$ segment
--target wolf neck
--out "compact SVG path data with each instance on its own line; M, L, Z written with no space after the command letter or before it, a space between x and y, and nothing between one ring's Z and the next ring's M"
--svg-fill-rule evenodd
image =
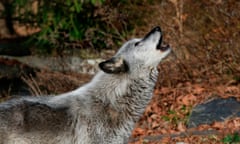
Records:
M151 100L155 84L157 79L158 71L156 70L152 70L152 71L147 73L147 72L143 75L139 75L136 77L131 77L127 75L115 76L111 76L104 73L100 73L92 80L94 90L97 94L94 98L101 100L103 104L104 104L108 105L109 109L118 113L120 119L124 124L124 119L128 121L131 121L131 123L135 123L139 119L147 105L150 101Z

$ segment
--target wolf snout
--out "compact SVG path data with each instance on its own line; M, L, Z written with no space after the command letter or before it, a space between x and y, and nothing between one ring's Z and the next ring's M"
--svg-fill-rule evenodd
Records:
M158 26L156 26L153 30L153 31L157 31L161 32L161 28Z
M157 26L154 28L146 35L145 36L142 41L144 41L152 37L156 32L160 32L161 33L162 32L160 27L158 26Z
M156 32L157 31L161 33L158 43L156 48L159 50L164 51L168 50L169 48L170 50L170 45L165 43L164 41L163 43L163 37L161 29L158 25L157 27L155 27L152 31L152 32Z

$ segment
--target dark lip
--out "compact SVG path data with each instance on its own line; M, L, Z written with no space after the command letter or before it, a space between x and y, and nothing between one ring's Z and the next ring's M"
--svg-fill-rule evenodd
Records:
M163 36L162 34L159 40L156 48L160 50L162 46L162 42Z

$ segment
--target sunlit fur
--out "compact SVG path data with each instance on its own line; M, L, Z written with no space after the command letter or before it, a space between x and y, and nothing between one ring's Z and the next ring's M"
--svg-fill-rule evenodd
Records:
M124 60L128 66L127 72L116 73L112 74L99 71L91 82L73 91L58 96L33 98L32 97L10 100L0 105L0 144L120 144L127 143L128 139L135 124L139 119L151 99L158 74L156 68L159 63L170 51L170 49L165 51L157 50L156 47L161 35L161 31L154 31L145 39L134 39L127 42L123 45L114 57L118 57Z

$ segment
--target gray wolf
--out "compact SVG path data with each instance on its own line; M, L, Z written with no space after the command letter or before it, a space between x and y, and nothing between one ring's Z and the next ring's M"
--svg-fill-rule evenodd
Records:
M0 144L121 144L126 143L133 129L135 124L139 119L151 99L158 75L157 66L162 59L168 55L171 50L169 45L162 45L162 32L159 26L152 30L143 38L133 39L125 43L113 57L108 60L104 61L99 64L100 71L96 75L89 83L73 91L56 96L50 97L29 97L17 99L13 99L3 103L0 106Z

